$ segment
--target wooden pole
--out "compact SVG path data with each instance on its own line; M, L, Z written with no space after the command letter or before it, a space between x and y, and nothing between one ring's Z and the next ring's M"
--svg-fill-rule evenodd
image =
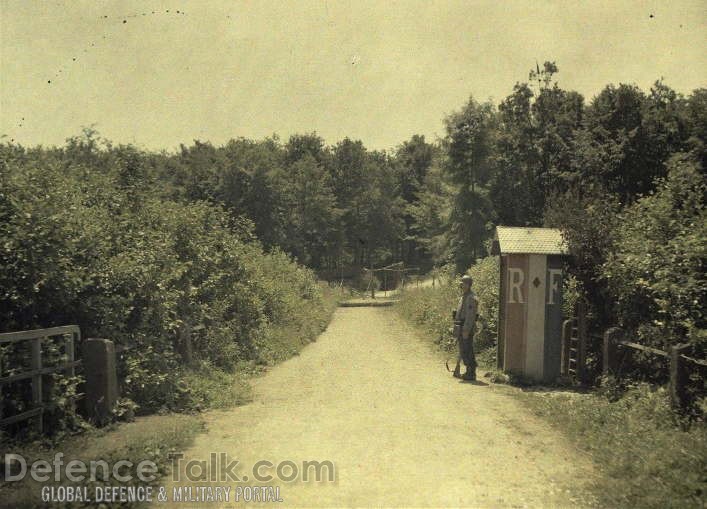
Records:
M84 373L86 381L86 393L85 400L89 419L100 425L106 424L112 417L111 412L119 397L119 393L116 366L116 357L114 343L106 339L88 338L83 342L82 351L84 366Z
M617 327L613 327L606 330L603 336L603 345L602 372L604 376L615 375L618 370L618 343L623 334L623 330Z
M686 389L686 385L689 378L685 359L681 357L689 350L689 344L679 344L671 347L669 351L670 367L670 390L671 402L674 408L678 410L684 410L687 406L688 401Z
M65 348L66 348L67 362L72 364L75 360L75 345L79 342L80 332L69 333ZM76 409L76 400L72 397L69 404L71 411L75 413ZM75 375L75 367L71 366L67 371L67 375L73 378Z
M34 339L32 342L32 370L36 373L32 378L32 388L33 404L34 408L42 408L43 404L42 385L42 376L41 371L42 367L41 350L41 342L43 338L39 337ZM40 435L43 431L43 417L41 412L37 417L36 428Z

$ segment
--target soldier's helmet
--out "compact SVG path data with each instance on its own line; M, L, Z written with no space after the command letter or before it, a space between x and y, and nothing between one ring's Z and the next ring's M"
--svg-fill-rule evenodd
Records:
M462 276L460 280L460 284L471 284L473 281L472 277L466 274Z

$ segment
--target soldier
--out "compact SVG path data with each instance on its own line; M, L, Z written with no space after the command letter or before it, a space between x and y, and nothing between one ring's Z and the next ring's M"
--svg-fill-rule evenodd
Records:
M473 345L473 340L475 329L475 324L477 316L478 302L471 288L473 281L470 275L463 275L460 281L460 286L462 290L462 296L460 297L457 309L454 313L454 327L453 331L458 343L459 353L459 357L453 375L454 377L472 381L476 379L475 373L476 363ZM460 359L466 367L466 371L463 377L460 373Z

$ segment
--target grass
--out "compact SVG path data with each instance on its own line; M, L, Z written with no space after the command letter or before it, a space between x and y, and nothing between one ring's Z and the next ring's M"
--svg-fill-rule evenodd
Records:
M168 414L142 417L130 423L114 424L104 429L92 429L80 435L71 437L54 447L48 448L40 444L26 444L11 451L26 457L28 464L38 459L51 460L56 453L63 453L65 463L73 459L88 461L104 460L110 465L119 460L127 460L136 464L147 459L156 463L159 469L158 474L160 478L168 474L170 469L169 452L180 451L189 446L195 436L203 430L203 419L197 414ZM23 481L0 483L0 507L25 508L44 507L41 498L41 490L43 486L80 486L65 480L60 482L38 483L28 475ZM113 479L104 482L87 480L79 485L88 487L90 495L96 486L109 484L115 486L122 484ZM51 507L84 507L81 503L67 504L55 503ZM132 507L137 504L125 503L113 503L110 507ZM85 507L96 507L95 503L87 503ZM157 478L151 485L159 483ZM138 485L138 480L131 485Z
M566 392L514 392L515 396L536 414L544 418L573 441L576 447L590 454L600 468L602 475L593 487L602 507L613 508L671 508L704 507L707 503L707 428L704 422L683 423L671 410L666 389L637 385L628 390L619 400L612 401L599 391L585 394Z
M186 373L184 379L188 390L192 393L191 398L195 401L199 401L201 406L194 410L199 411L211 409L221 409L244 404L252 400L248 379L251 374L258 371L257 366L253 363L244 363L233 373L226 372L206 365L201 366Z
M344 293L323 283L319 283L323 298L321 306L307 305L306 301L296 311L297 319L286 321L282 324L272 328L260 344L259 358L262 363L270 365L283 361L297 354L305 346L316 339L327 327L340 300L346 298Z
M451 312L456 306L459 296L458 291L452 285L439 285L435 287L418 288L409 289L401 293L399 302L395 306L395 310L405 319L415 325L443 351L452 352L456 347L456 343L451 333L452 321Z

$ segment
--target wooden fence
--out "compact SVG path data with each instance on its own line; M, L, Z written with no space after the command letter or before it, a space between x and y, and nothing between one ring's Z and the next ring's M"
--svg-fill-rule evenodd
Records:
M667 358L669 363L669 388L672 405L676 408L683 409L688 405L688 397L686 389L689 378L690 369L694 369L696 365L702 368L707 367L707 361L689 357L685 354L691 346L684 344L672 346L666 351L625 340L625 334L622 329L614 327L607 330L603 336L603 359L602 371L605 376L611 375L618 376L620 372L619 366L624 353L629 349Z
M4 376L2 375L8 371L8 367L4 366L0 357L0 389L6 385L24 380L30 380L32 392L32 408L28 410L9 417L3 417L3 409L0 404L0 427L5 427L18 422L35 418L36 428L40 434L43 430L43 412L50 407L44 402L43 391L43 376L61 372L65 372L70 376L74 376L76 368L81 365L81 361L75 359L75 349L81 338L80 328L74 324L60 327L0 334L0 346L12 343L29 342L31 346L31 366L29 370ZM66 362L52 366L43 365L42 348L42 342L58 336L64 339L64 354Z
M587 364L588 342L603 342L602 361L602 374L619 376L621 360L628 351L633 350L665 358L669 365L669 390L673 406L678 409L684 409L689 405L687 389L691 369L702 369L707 367L707 361L693 358L685 355L690 346L684 344L673 346L667 351L639 344L625 339L625 333L622 329L614 327L607 330L601 337L587 333L586 305L580 300L577 304L575 317L563 322L562 339L561 374L583 384L589 383L591 378Z

